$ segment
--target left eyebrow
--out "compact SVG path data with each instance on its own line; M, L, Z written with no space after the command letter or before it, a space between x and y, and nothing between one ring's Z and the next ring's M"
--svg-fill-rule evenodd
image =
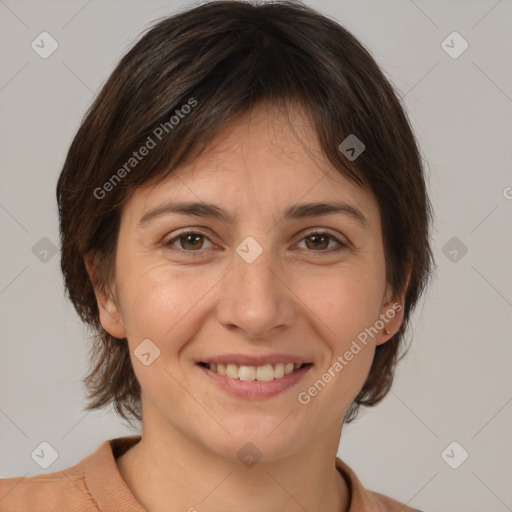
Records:
M221 208L211 203L187 202L167 202L153 208L145 213L140 219L138 223L139 230L158 217L175 213L204 218L213 218L221 220L225 222L233 222L234 216L228 213ZM301 203L288 206L284 211L282 215L283 219L298 219L309 218L333 214L342 214L356 220L365 228L370 229L369 224L367 220L360 210L346 203L340 202L318 202L314 203Z

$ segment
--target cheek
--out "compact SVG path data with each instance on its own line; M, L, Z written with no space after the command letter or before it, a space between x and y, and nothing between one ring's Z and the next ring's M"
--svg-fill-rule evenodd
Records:
M205 294L204 288L198 288L199 283L195 283L195 279L184 280L155 270L146 273L137 279L133 275L125 286L125 295L123 316L126 320L127 331L134 341L138 338L148 338L156 340L160 343L175 338L178 332L182 332L192 316L197 323L197 316L201 310L200 298ZM200 286L204 286L204 280Z
M379 285L379 277L369 273L347 272L336 281L330 280L323 289L316 288L308 293L307 308L311 313L310 317L314 319L318 337L327 345L330 357L322 360L320 382L312 383L314 387L311 391L311 398L316 394L323 396L315 404L320 407L327 402L336 404L333 414L343 410L351 403L365 382L374 356L375 344L371 329L379 318L380 303L382 290Z
M361 331L373 324L378 318L382 293L379 283L379 277L367 272L361 271L357 272L356 269L343 269L337 278L330 276L326 279L316 280L316 286L309 280L307 288L302 289L301 296L305 298L304 302L307 306L306 311L310 312L311 317L318 319L319 325L323 325L331 346L336 349L341 351L349 340L356 337Z
M165 399L170 389L175 396L181 396L183 389L176 382L173 376L179 379L183 378L176 363L182 349L194 335L202 321L200 317L203 313L201 298L205 292L203 288L199 288L199 282L195 283L199 278L186 278L174 275L160 267L151 267L142 272L126 272L123 284L123 316L128 334L128 340L133 369L146 399L150 401ZM137 349L143 341L149 339L157 348L146 341L152 362L147 366L138 356L142 351ZM186 402L187 396L182 397Z
M129 248L127 244L118 252L116 279L119 284L119 294L122 299L123 316L127 330L135 342L137 338L143 339L147 338L164 341L166 334L172 334L172 330L181 327L181 319L185 318L193 310L198 312L201 298L214 283L209 284L211 274L198 272L191 267L173 268L162 254L133 248L137 244L133 242Z

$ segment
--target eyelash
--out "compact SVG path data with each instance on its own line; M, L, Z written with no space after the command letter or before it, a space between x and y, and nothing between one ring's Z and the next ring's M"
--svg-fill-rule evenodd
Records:
M176 248L172 248L172 245L181 238L185 237L188 235L199 235L204 237L213 244L206 234L198 230L187 230L189 231L184 231L178 234L168 241L164 243L165 247L169 248L174 251L176 251L187 256L197 257L202 255L203 250L192 251ZM349 248L348 244L343 242L328 232L320 230L314 230L307 233L301 238L300 242L314 235L325 235L331 240L337 242L339 246L336 250L329 249L318 251L311 250L310 252L323 254L335 252Z

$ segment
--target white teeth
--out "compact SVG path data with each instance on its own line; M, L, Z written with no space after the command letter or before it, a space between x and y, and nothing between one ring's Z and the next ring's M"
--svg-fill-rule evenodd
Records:
M238 372L237 377L241 380L248 381L252 381L256 379L256 368L252 366L240 366L238 370Z
M293 372L293 371L295 367L294 363L286 363L284 367L284 371L285 375L289 374L289 373Z
M266 364L268 365L260 366L256 367L256 374L255 376L256 380L261 381L269 381L274 380L275 374L273 366L270 364ZM250 367L253 368L255 367Z
M232 378L238 378L239 374L239 366L234 364L227 364L226 367L226 376Z
M245 381L251 381L256 380L264 382L279 378L289 374L303 366L301 364L287 363L268 364L260 366L251 366L231 364L226 365L219 363L217 364L213 363L208 365L210 370L224 376Z
M284 376L285 372L285 367L284 363L277 363L274 367L274 378L280 378Z

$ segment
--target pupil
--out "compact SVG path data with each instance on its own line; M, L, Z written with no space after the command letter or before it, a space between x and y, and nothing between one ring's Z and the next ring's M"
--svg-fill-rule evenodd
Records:
M312 236L308 237L310 240L316 240L316 242L315 241L313 243L314 247L319 247L319 245L317 242L321 242L319 243L322 244L321 240L323 239L325 245L325 239L326 241L327 237L323 235L310 235Z
M185 244L190 244L194 249L194 247L197 243L197 239L201 237L203 235L197 234L190 234L185 237ZM195 238L195 243L194 241ZM189 241L192 240L191 242Z

